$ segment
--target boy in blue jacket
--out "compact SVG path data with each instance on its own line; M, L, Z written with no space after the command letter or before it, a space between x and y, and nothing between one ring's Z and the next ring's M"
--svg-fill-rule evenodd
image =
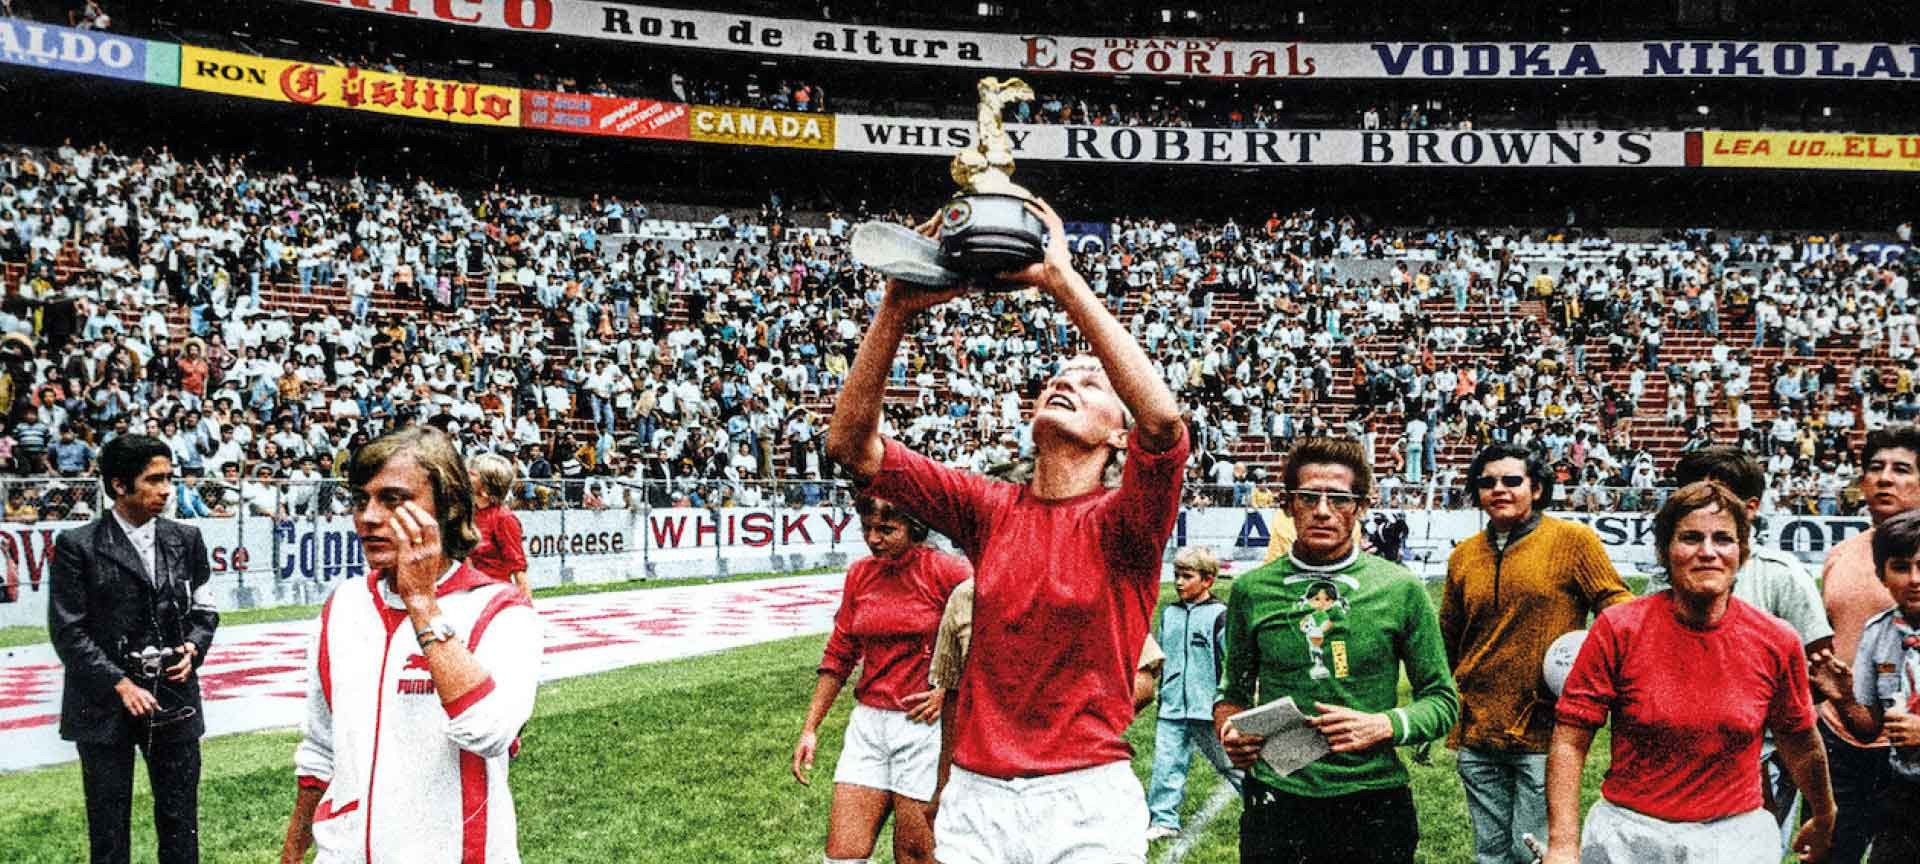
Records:
M1175 584L1180 599L1163 610L1159 638L1167 655L1159 689L1159 706L1152 777L1148 797L1150 819L1149 842L1179 835L1179 812L1193 750L1197 748L1238 793L1243 773L1231 765L1215 734L1212 714L1224 652L1225 605L1210 593L1219 571L1219 562L1210 548L1195 546L1181 549L1174 558Z

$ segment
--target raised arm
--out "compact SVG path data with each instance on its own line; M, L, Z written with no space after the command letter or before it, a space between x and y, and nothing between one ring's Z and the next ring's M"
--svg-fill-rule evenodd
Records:
M1005 277L1012 281L1032 285L1057 301L1102 363L1117 396L1134 415L1141 442L1151 451L1162 452L1178 442L1181 421L1177 401L1153 366L1147 354L1072 265L1063 220L1042 200L1027 205L1046 225L1051 235L1044 261Z
M927 290L888 279L884 296L860 345L853 364L848 373L829 422L826 439L827 457L848 469L857 481L864 481L879 471L885 452L878 430L886 389L886 377L901 342L918 313L960 295L962 290ZM931 222L921 227L924 234L931 231Z

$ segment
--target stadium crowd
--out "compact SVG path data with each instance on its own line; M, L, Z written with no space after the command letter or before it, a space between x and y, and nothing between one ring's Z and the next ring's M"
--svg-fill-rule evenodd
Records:
M344 507L339 495L267 492L246 482L336 478L352 450L408 413L454 431L465 450L501 452L528 478L517 506L624 506L648 497L654 504L760 503L774 479L793 503L820 501L834 472L821 455L825 398L840 386L881 282L853 265L843 244L859 214L830 214L805 228L775 202L741 220L718 215L692 239L648 239L646 207L612 197L568 202L517 189L455 190L416 180L317 177L225 157L183 161L166 150L6 149L0 168L0 257L8 266L4 455L16 475L83 475L98 447L118 433L143 430L169 441L185 474L214 488L179 498L186 513L253 507L262 515ZM1766 508L1801 512L1850 510L1849 435L1920 415L1914 384L1917 309L1903 264L1877 265L1802 238L1683 236L1637 247L1590 237L1581 255L1538 266L1521 261L1522 233L1379 229L1309 211L1242 226L1120 220L1078 258L1090 281L1133 331L1189 411L1192 500L1262 505L1280 453L1297 437L1332 431L1363 438L1394 495L1450 487L1462 453L1496 441L1544 447L1573 507L1650 506L1657 461L1674 455L1662 428L1685 428L1683 450L1736 441L1766 454L1772 489ZM941 307L892 367L888 431L943 462L981 470L1031 454L1019 409L1074 346L1063 315L1021 295L978 295ZM17 488L8 512L63 515L63 505Z

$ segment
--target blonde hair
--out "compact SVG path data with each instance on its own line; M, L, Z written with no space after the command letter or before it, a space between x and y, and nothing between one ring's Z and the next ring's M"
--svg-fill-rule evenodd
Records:
M467 461L469 469L479 481L480 490L497 503L504 503L510 495L515 478L513 464L504 457L494 453L480 453Z
M1206 546L1188 546L1180 549L1174 556L1173 565L1176 569L1190 569L1208 578L1217 578L1220 570L1219 560L1213 550Z
M427 476L433 495L444 555L450 559L462 560L479 542L479 535L473 523L473 497L466 465L448 436L432 427L408 426L376 438L356 451L348 467L347 475L357 514L366 502L364 489L392 458L402 456L411 457Z

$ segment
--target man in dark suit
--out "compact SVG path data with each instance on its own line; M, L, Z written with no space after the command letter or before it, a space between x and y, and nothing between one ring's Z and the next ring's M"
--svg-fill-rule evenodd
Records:
M114 505L98 519L58 535L50 571L49 631L65 670L60 733L76 743L81 760L92 864L126 864L130 854L129 824L135 748L144 754L152 785L160 864L191 864L198 861L197 803L200 768L199 738L205 733L197 671L209 648L219 620L208 589L209 557L198 529L160 518L173 489L170 451L165 443L145 435L121 435L102 448L98 461L102 482Z

